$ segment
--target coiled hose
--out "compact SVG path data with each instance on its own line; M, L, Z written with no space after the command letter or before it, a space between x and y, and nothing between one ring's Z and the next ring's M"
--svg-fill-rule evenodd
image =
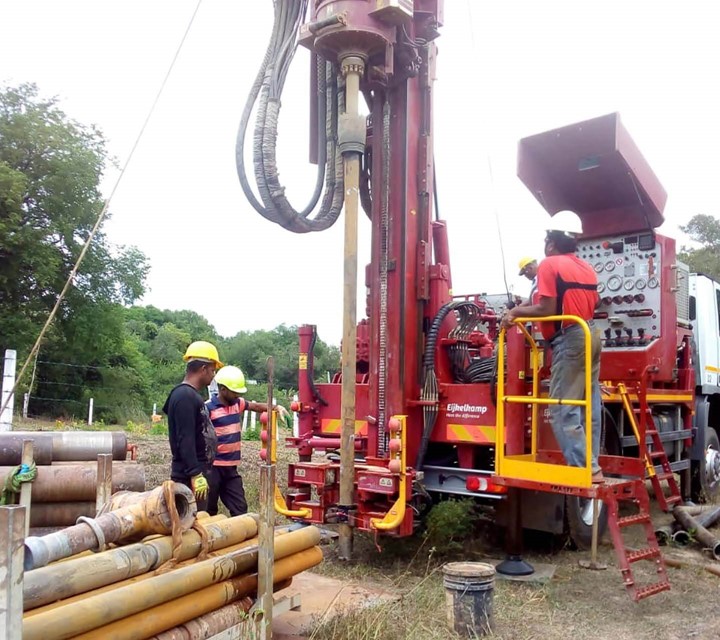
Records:
M337 143L338 112L344 109L344 94L333 65L317 56L318 134L318 169L315 188L307 206L300 211L294 209L285 196L285 189L280 183L276 156L277 134L281 97L289 68L297 48L297 35L308 7L308 0L274 0L275 19L269 44L243 111L236 141L236 164L238 175L244 194L255 210L269 220L293 232L302 233L327 229L337 220L343 205L343 162ZM244 157L245 139L251 114L256 101L258 106L253 139L253 165L257 189L262 203L258 201L248 181ZM319 202L319 210L311 217Z

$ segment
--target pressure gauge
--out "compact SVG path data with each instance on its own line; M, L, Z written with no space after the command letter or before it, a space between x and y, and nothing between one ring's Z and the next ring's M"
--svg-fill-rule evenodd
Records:
M604 268L604 264L601 262L599 262L594 265L594 270L596 273L600 273L602 272Z
M597 290L599 294L602 294L606 288L605 283L601 282L599 282L597 286Z
M654 277L650 277L647 282L647 286L652 289L657 288L659 284L658 279Z
M635 286L638 290L643 290L646 286L647 282L643 279L641 278L636 281Z
M627 279L629 280L625 280L624 285L623 285L625 290L629 291L633 289L635 285L634 281Z
M605 267L604 267L606 271L610 272L614 270L616 265L614 261L608 261L605 265Z
M608 290L614 292L619 290L622 286L622 279L616 275L609 278L607 282L607 286Z

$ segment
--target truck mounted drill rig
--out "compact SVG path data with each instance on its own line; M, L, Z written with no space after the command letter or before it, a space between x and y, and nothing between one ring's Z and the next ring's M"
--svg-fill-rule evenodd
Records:
M498 312L480 295L454 295L446 223L437 219L433 169L433 90L437 39L443 23L443 0L275 0L275 22L271 40L242 117L237 146L238 173L247 198L261 215L297 234L327 229L345 209L344 314L341 370L330 383L315 383L313 367L314 326L299 328L299 434L287 441L298 450L299 462L290 465L288 495L275 501L286 515L314 523L339 522L341 556L350 557L352 529L397 536L411 536L432 499L450 495L472 496L496 505L500 522L559 533L567 527L579 546L590 543L594 504L596 527L609 526L626 586L636 600L670 588L653 534L644 479L650 479L662 509L669 510L693 493L717 491L720 475L717 434L718 308L720 285L690 273L676 258L674 240L655 232L662 222L666 193L615 114L526 138L519 145L518 176L550 215L570 209L581 217L584 232L576 253L596 268L602 302L594 318L604 331L602 360L605 485L592 486L589 468L566 467L547 420L547 385L550 357L520 322L510 331L501 331ZM277 175L276 144L280 98L288 68L298 43L311 50L311 160L318 165L317 186L309 204L300 212L289 205ZM371 261L365 270L366 318L356 322L357 232L359 204L371 222ZM257 102L252 158L260 202L249 185L243 155L247 125ZM643 558L656 564L659 582L644 587L635 585L630 565ZM645 527L649 548L629 552L622 541L621 530L632 525ZM625 501L636 505L636 515L620 518L617 507ZM363 98L370 115L360 115L359 98ZM319 463L311 454L324 451L329 455ZM719 295L698 297L706 288Z

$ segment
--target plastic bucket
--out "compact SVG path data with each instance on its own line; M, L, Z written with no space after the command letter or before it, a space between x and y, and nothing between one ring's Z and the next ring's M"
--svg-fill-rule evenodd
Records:
M473 638L490 633L493 625L493 599L495 570L493 566L485 563L467 562L456 562L443 565L444 586L446 597L446 603L448 626L463 638Z

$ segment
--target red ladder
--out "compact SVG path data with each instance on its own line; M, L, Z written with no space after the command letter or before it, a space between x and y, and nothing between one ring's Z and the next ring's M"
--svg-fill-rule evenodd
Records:
M671 589L663 557L656 539L649 511L650 503L644 479L623 480L619 479L607 479L601 489L602 498L608 509L608 528L611 535L619 567L628 593L635 602ZM654 563L658 580L645 585L637 585L632 566L639 561L649 561ZM644 530L647 546L640 549L631 549L626 546L622 531L631 526L642 526ZM638 512L621 517L619 513L621 504L634 504Z
M624 384L619 384L618 389L639 445L640 457L646 461L647 476L651 480L655 497L659 505L664 512L669 512L675 506L682 502L680 488L673 472L658 431L648 402L645 387L641 384L636 386L635 391L637 395L637 405L634 404ZM671 494L666 496L662 482L666 482ZM646 437L650 435L652 447L649 451ZM662 469L659 474L655 469L656 465Z

